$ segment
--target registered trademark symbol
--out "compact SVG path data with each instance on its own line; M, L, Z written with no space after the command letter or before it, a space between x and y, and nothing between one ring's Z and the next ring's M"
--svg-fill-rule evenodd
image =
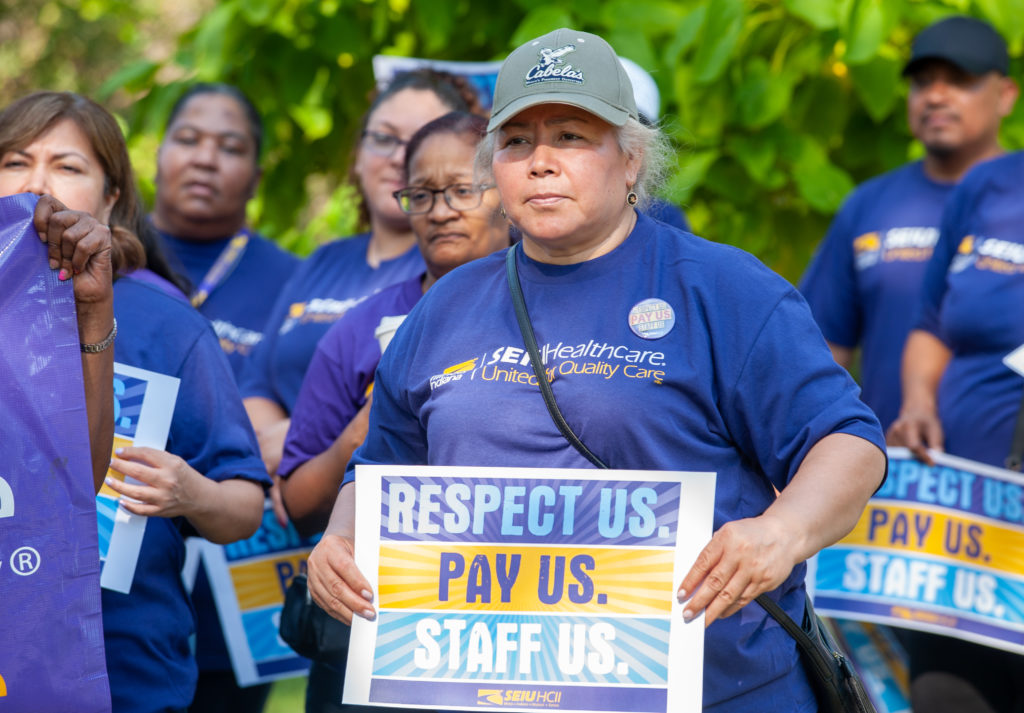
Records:
M20 548L13 552L10 558L10 566L15 573L22 576L26 576L34 574L39 568L41 561L38 551L31 547L26 546Z

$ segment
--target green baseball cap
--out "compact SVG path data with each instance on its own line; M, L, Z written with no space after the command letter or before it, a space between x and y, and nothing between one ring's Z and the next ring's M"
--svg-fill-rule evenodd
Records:
M629 118L639 119L632 86L624 68L612 47L598 35L565 28L561 28L524 44L512 52L502 64L495 86L492 113L487 129L489 133L520 112L535 105L549 103L568 104L585 110L615 126L623 126Z

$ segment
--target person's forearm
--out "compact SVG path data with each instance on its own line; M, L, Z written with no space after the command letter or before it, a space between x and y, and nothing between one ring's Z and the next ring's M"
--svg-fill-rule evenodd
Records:
M355 531L355 485L354 481L345 484L338 492L325 533L325 535L334 535L354 539Z
M804 561L825 547L833 544L850 532L856 524L869 498L881 484L886 468L886 455L869 441L853 435L837 433L824 437L808 452L795 475L776 500L765 512L763 517L798 535L793 553L795 562Z
M114 427L113 356L114 350L113 345L98 353L81 352L81 359L89 433L90 457L95 491L99 492L110 461L113 445ZM79 338L82 344L99 344L110 334L113 325L113 312L112 299L86 306L80 305L78 314Z
M289 515L300 533L307 536L323 531L327 524L344 477L345 470L353 452L365 439L368 428L367 409L363 408L349 423L328 449L300 466L287 478L281 481L282 497Z
M215 481L201 476L200 492L194 508L186 517L202 537L216 544L227 544L251 536L260 526L264 505L264 491L257 483L237 478L223 481Z
M854 349L829 342L828 345L834 360L838 365L849 371L852 365Z
M278 422L288 418L288 414L276 401L262 397L250 397L243 400L243 404L254 429L257 433L261 430L273 425Z
M930 333L922 330L913 330L908 337L903 353L901 366L902 400L901 411L926 409L932 412L936 411L936 402L939 383L951 357L951 352L942 341Z

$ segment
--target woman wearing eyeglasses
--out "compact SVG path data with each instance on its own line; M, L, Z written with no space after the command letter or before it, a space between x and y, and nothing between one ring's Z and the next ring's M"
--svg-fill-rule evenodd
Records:
M409 186L395 192L393 199L410 220L420 252L427 267L425 272L381 291L354 308L328 331L317 347L296 402L279 470L281 493L290 517L302 534L318 533L326 527L350 454L365 439L374 371L391 335L410 310L439 278L461 265L509 246L509 225L500 212L499 197L493 186L473 184L473 161L476 148L486 131L486 119L463 112L452 112L425 125L409 140L404 161ZM344 710L338 706L345 661L314 661L307 691L307 712Z
M242 373L239 385L259 440L262 456L270 474L276 474L291 414L304 375L318 341L335 321L365 298L390 285L419 275L424 267L406 214L397 206L392 193L405 185L403 173L405 146L418 128L451 110L469 111L475 108L475 93L466 81L441 72L421 70L398 75L375 99L365 115L351 173L362 197L361 212L369 232L327 244L312 254L297 270L281 292L264 329L264 336Z
M473 184L473 156L487 124L481 117L455 111L425 125L410 140L406 157L409 186L394 193L400 207L409 217L427 270L421 275L397 284L368 299L330 329L318 345L295 406L280 468L282 495L293 523L306 535L325 529L349 457L365 436L374 371L388 340L403 318L435 282L454 268L509 245L509 224L500 212L498 195L493 186Z

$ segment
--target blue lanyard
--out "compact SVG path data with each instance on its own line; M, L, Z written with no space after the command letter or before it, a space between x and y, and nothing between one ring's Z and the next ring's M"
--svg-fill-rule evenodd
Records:
M209 296L224 280L234 269L240 261L249 240L249 236L243 229L230 240L202 280L198 287L192 294L190 300L193 307L197 309L207 300Z

